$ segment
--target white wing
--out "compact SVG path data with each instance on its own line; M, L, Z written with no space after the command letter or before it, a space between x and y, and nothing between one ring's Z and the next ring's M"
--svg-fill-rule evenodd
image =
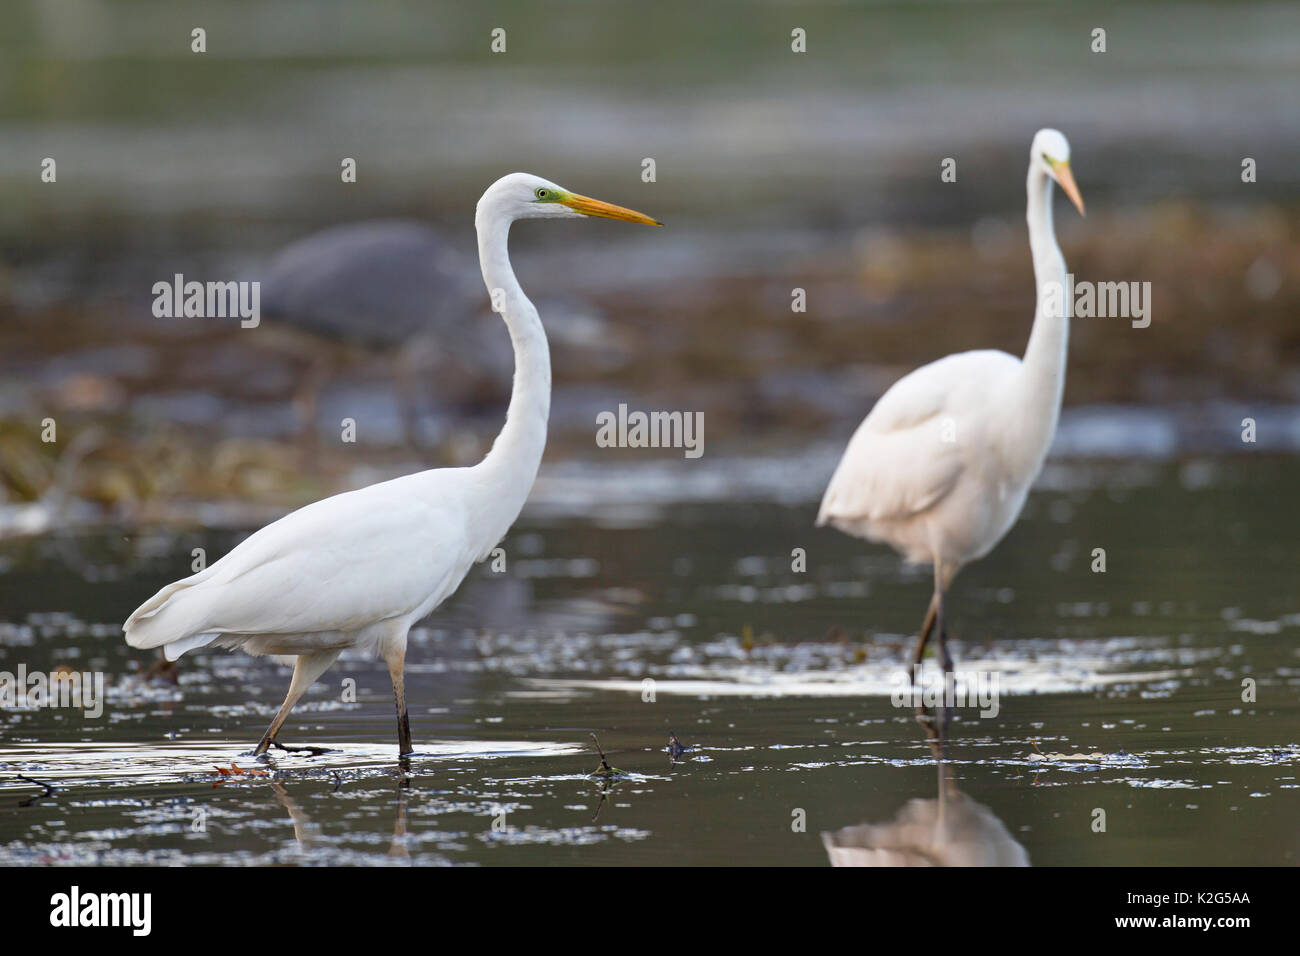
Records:
M444 496L412 495L409 476L325 499L294 512L256 532L203 572L169 585L135 611L124 625L128 643L136 647L155 647L201 633L280 634L356 630L376 622L410 614L434 597L439 602L457 587L475 557L470 552L455 480L444 480Z
M853 436L825 492L816 524L843 522L885 522L902 520L929 510L949 494L961 478L965 462L959 438L965 417L985 404L992 387L1019 368L1019 360L1001 351L983 350L954 354L915 370L896 382L880 399Z

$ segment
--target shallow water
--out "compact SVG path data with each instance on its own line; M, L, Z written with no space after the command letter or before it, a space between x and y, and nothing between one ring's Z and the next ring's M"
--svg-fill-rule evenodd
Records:
M811 526L815 505L796 482L778 505L769 500L695 501L648 494L646 506L584 515L542 482L537 500L506 541L506 572L478 567L452 601L412 635L407 684L417 755L398 768L388 675L378 662L342 660L312 690L281 733L285 742L332 747L325 755L246 756L283 697L289 671L273 662L220 653L183 658L177 685L140 679L152 656L125 648L117 625L152 590L185 572L194 546L223 554L237 534L125 529L0 543L0 670L103 670L109 699L99 720L71 710L0 710L0 863L826 864L820 833L862 823L889 824L909 800L938 796L935 756L911 709L891 702L901 662L929 597L926 573L903 568L890 552ZM1034 864L1293 864L1300 860L1300 671L1293 555L1300 519L1286 504L1300 476L1295 460L1245 455L1163 463L1053 462L1015 530L988 559L962 573L951 597L959 668L1000 678L997 716L958 707L951 725L946 764L957 787L996 818ZM593 730L619 778L598 778ZM673 732L690 748L674 763L665 749ZM1106 573L1092 572L1093 548L1106 549ZM807 571L791 570L793 548L807 550ZM357 683L356 703L341 699L346 678ZM1242 701L1244 678L1255 680L1255 702Z

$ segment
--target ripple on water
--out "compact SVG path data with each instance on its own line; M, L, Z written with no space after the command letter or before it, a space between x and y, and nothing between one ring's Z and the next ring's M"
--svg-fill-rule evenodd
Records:
M20 745L7 748L3 768L15 774L23 774L59 788L98 785L137 785L220 778L222 783L237 783L241 773L222 778L214 768L236 766L247 771L264 771L269 779L344 771L360 775L392 772L395 748L391 745L337 743L321 754L274 753L263 760L252 757L247 743L213 741L196 744L179 742L157 745L126 743L65 743ZM573 744L520 741L467 741L426 742L410 759L413 771L418 772L421 762L455 760L463 758L487 759L535 756L564 756L582 753L584 748ZM33 786L11 777L0 779L0 792Z
M909 674L898 659L835 667L803 666L786 672L741 656L741 660L705 661L645 669L656 694L702 697L892 697L910 685ZM1153 654L1144 649L1140 668L1129 669L1140 661L1096 648L1093 654L1043 652L1030 657L1003 652L956 665L956 688L964 688L972 700L980 691L1014 695L1087 693L1107 689L1144 694L1149 686L1165 694L1194 671L1187 666L1150 667L1161 657L1167 665L1176 663L1172 655ZM534 693L591 692L641 694L649 687L643 679L610 678L536 677L525 680ZM943 676L937 668L923 668L920 683L922 696L934 694L943 686ZM834 644L825 646L825 653L841 653Z

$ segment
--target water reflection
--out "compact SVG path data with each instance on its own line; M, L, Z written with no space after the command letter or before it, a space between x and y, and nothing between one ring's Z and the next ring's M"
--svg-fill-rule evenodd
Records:
M833 866L894 867L941 866L1029 866L1029 858L1025 848L1016 841L988 807L975 801L954 786L941 786L938 799L915 798L907 802L892 821L878 824L865 823L822 834L823 844Z
M311 853L321 835L320 828L292 795L283 781L274 779L269 782L272 793L277 803L288 813L299 852L305 856ZM411 782L409 761L403 757L399 762L396 778L394 812L391 842L387 854L390 858L409 860L407 806ZM337 785L334 792L339 793Z
M908 801L889 822L875 823L868 822L822 833L823 844L832 866L887 867L966 866L1030 866L1028 853L993 812L958 789L944 753L949 715L942 707L935 720L922 710L917 715L935 753L938 785L938 798L914 798Z
M276 800L288 813L293 827L295 839L301 852L306 853L310 851L314 840L319 834L319 828L291 795L281 781L273 780L270 783L271 790Z

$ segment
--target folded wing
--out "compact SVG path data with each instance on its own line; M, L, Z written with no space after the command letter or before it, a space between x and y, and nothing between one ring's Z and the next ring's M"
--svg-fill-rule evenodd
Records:
M960 480L965 464L961 441L962 412L971 404L987 397L984 390L1018 367L1018 360L1002 352L983 350L952 355L908 373L887 391L855 432L826 490L818 516L818 525L846 522L892 522L905 520L929 510L946 497Z
M441 599L455 589L469 564L460 511L393 491L391 482L315 502L256 532L208 569L165 587L133 613L124 626L129 645L142 648L156 647L207 634L263 634L350 631L415 610L435 594Z

